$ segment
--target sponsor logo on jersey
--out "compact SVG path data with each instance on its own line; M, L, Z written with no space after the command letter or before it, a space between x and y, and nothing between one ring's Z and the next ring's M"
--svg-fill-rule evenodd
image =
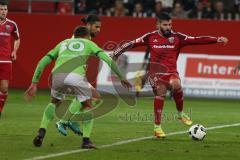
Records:
M172 43L174 42L174 37L169 37L168 40L171 44Z
M0 35L3 36L10 36L10 34L5 32L0 32Z
M153 45L152 49L153 48L165 48L170 49L176 47L173 45Z

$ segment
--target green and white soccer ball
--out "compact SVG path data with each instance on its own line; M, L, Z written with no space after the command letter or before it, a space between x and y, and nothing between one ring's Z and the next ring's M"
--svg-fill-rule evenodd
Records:
M205 127L199 124L194 124L196 125L191 126L189 130L189 137L193 139L194 140L202 141L205 137L206 135L206 129L204 128Z

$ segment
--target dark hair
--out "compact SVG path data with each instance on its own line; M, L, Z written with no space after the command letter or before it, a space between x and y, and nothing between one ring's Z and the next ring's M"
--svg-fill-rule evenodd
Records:
M84 26L77 26L74 30L74 37L77 38L83 37L90 36L90 32L88 28Z
M167 12L161 12L160 14L156 16L157 20L160 21L165 21L163 20L168 21L172 19L169 13Z
M7 5L9 4L5 1L0 1L0 5Z
M85 17L80 20L85 24L89 23L92 24L96 22L100 22L100 18L96 15L94 14L90 14Z

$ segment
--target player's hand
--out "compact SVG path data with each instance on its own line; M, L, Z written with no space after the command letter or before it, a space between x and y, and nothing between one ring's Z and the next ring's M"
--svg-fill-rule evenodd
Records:
M133 86L126 80L121 80L121 82L122 86L128 89L128 90Z
M11 54L11 57L12 61L16 61L17 57L16 51L15 53L14 50Z
M33 97L36 95L37 89L37 83L32 83L29 87L25 93L25 99L28 101L30 101L32 98Z
M223 43L225 46L228 42L228 39L225 37L218 37L217 40L218 43Z

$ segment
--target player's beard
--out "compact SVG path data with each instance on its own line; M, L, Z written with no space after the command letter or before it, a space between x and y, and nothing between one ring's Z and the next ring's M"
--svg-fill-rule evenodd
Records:
M166 37L169 37L171 33L171 30L165 30L165 31L162 29L160 29L161 33Z
M96 37L96 33L91 32L90 35L93 39L94 38Z

